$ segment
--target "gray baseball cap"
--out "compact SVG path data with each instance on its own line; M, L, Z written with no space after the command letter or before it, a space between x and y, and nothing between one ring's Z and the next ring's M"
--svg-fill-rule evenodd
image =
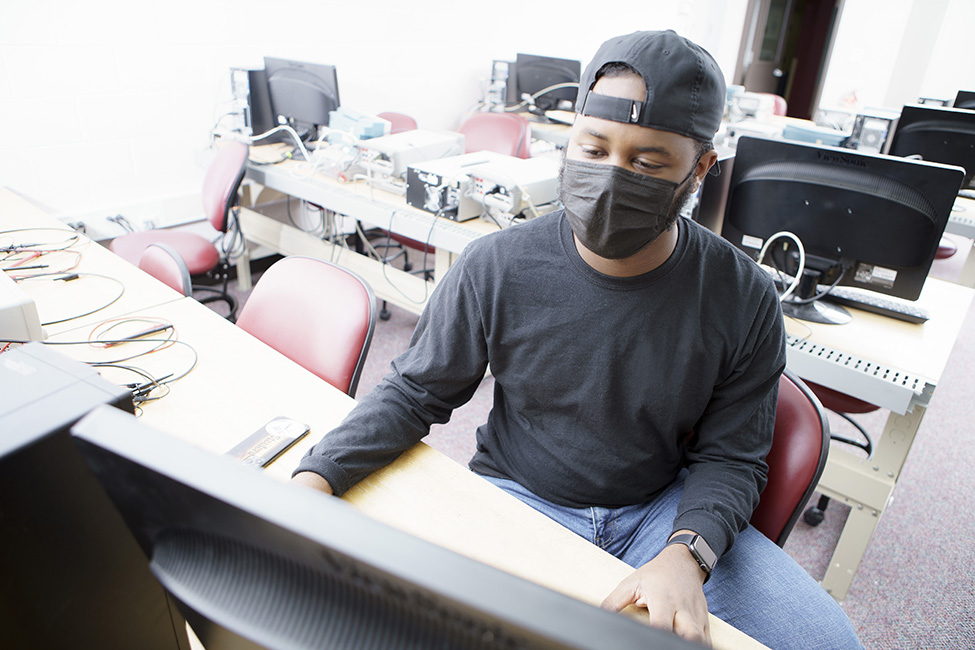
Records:
M603 43L581 76L575 112L584 115L674 132L701 141L710 141L720 126L726 99L726 88L723 74L713 57L701 47L671 31L642 31L613 38ZM646 82L647 92L644 102L593 93L597 73L605 64L614 62L626 63L636 70Z

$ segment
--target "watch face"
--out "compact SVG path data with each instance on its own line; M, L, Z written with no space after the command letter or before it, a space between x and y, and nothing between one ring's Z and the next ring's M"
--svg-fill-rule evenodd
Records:
M709 570L713 569L716 562L716 556L705 540L700 535L694 537L691 547L702 561L706 564Z

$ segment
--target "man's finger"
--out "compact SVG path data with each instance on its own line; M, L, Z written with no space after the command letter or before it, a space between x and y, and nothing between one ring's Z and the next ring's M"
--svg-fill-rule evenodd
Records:
M710 647L711 643L708 619L706 615L703 621L698 621L687 611L682 610L675 613L673 620L673 632L682 638L704 644Z

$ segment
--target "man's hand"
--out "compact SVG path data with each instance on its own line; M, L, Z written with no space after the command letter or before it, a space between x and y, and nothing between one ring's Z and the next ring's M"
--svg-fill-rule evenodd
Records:
M702 588L705 574L684 545L677 544L666 547L652 560L624 579L602 603L604 609L619 611L630 605L634 605L646 609L652 626L672 632L683 638L710 646L711 642L707 604Z
M321 476L313 472L304 471L297 474L291 479L291 483L296 483L325 493L329 495L333 495L333 491L329 483Z

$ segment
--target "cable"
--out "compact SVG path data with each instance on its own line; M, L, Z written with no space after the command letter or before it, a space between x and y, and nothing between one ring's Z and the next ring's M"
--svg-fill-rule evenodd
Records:
M515 111L521 108L529 105L534 106L536 98L555 90L566 88L574 88L578 89L578 82L567 82L552 85L541 90L531 95L526 99L519 103L511 107L506 107L504 111L508 112Z
M113 298L103 305L84 313L52 321L42 323L42 326L46 326L58 324L85 317L98 312L110 306L119 300L125 292L125 287L123 283L115 278L99 274L83 272L79 273L41 273L31 275L25 278L16 280L21 281L31 280L53 276L62 276L50 278L56 281L70 282L82 278L91 277L100 278L111 281L119 287L119 291Z
M771 244L778 239L783 238L791 239L797 245L799 256L799 267L792 282L789 286L779 297L780 302L785 301L795 290L798 286L805 267L805 254L803 246L799 238L793 233L786 231L780 231L767 238L759 253L757 261L760 265L764 259Z
M310 161L311 157L300 137L294 129L286 125L280 125L276 127L256 136L251 136L248 140L252 143L265 138L269 137L274 134L280 132L287 132L295 141L305 160Z

